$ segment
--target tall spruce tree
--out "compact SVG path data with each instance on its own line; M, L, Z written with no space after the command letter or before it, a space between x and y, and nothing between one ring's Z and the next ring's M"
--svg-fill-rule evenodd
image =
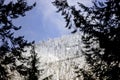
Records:
M31 46L30 55L31 55L30 60L31 58L30 63L30 67L28 71L29 71L28 74L29 72L28 76L28 80L38 80L40 75L39 74L38 66L39 62L38 54L35 52L35 45L33 45Z
M93 5L92 7L88 7L81 3L78 3L80 9L76 9L75 6L69 6L67 0L56 0L52 3L58 8L58 11L56 12L61 12L62 15L66 21L66 27L69 29L74 28L74 31L71 33L74 33L78 31L79 30L85 34L87 34L90 36L88 37L84 37L84 34L82 39L86 46L86 48L89 48L89 51L85 51L84 49L83 53L85 54L88 64L90 64L92 72L88 72L82 71L85 76L86 74L88 78L85 78L85 80L97 80L95 79L102 80L119 80L120 78L120 13L120 1L118 0L103 0L105 1L95 0L93 1ZM90 46L89 45L93 43L94 41L98 41L99 43L100 48L102 48L104 49L104 53L101 54L101 51L99 51L100 49L95 48L97 49L90 48ZM95 37L96 39L97 40L93 40L90 44L90 40ZM93 52L91 55L90 52Z
M15 1L11 1L8 3L6 3L4 2L8 0L0 0L0 80L8 80L8 76L6 75L8 74L7 70L5 66L9 64L12 64L12 67L10 67L11 70L15 68L16 68L15 60L18 59L18 60L21 59L21 53L24 52L24 47L29 45L32 43L29 43L26 39L25 41L24 36L17 36L16 38L15 33L16 32L20 29L21 29L21 25L20 27L14 25L12 21L20 17L20 16L24 17L26 12L32 9L35 5L36 4L34 4L30 6L28 5L26 0L18 0L14 2Z

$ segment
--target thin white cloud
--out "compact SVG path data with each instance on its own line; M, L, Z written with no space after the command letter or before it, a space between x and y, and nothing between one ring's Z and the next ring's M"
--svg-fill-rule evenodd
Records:
M64 19L60 16L61 15L56 13L57 10L55 6L53 6L52 1L54 0L49 0L43 1L45 0L41 0L37 2L37 7L38 11L37 12L41 14L42 14L43 19L43 23L46 22L46 24L44 24L44 26L48 23L47 22L51 23L51 24L55 26L53 27L57 27L61 33L62 34L64 34L66 31L65 27L64 29L65 23Z

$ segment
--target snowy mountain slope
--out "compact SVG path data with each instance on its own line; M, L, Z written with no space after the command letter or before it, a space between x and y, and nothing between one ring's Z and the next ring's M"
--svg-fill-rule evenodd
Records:
M44 68L44 70L45 70L43 75L41 76L40 80L44 79L52 75L53 78L51 79L54 80L60 79L63 80L73 80L73 79L75 76L74 71L74 67L77 65L79 65L79 68L81 68L85 67L85 59L81 52L82 43L81 42L81 34L79 33L75 34L73 34L64 36L60 38L52 39L49 40L45 42L46 41L39 42L41 43L36 44L35 49L36 47L36 51L38 54L39 57L40 55L40 59L41 65L40 63L40 68ZM53 79L54 77L56 79Z
M47 56L45 55L50 56L52 57L53 55L56 60L60 59L61 60L62 59L69 58L76 55L81 55L80 48L81 50L81 38L80 34L73 34L71 35L67 35L60 38L52 39L49 40L45 42L43 41L36 45L36 52L41 56Z

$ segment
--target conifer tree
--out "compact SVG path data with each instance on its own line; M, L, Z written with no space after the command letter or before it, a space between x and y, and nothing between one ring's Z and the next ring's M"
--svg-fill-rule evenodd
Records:
M21 59L21 53L24 52L24 49L23 49L25 46L29 46L31 43L24 39L24 36L15 36L15 32L17 32L20 28L21 30L21 26L16 26L13 24L13 20L14 20L22 16L23 17L24 17L26 12L32 9L35 5L36 4L34 4L30 6L28 5L26 0L17 0L16 2L12 1L8 2L10 3L6 3L4 2L8 0L0 0L0 80L8 80L8 75L7 77L8 71L7 73L6 65L12 64L13 66L9 68L12 70L16 68L15 60L17 59L17 60Z
M120 78L120 39L120 13L120 1L118 0L104 0L106 1L95 0L93 1L93 5L92 7L88 7L83 4L78 2L80 9L76 9L75 6L70 6L67 1L68 0L56 0L52 3L58 8L58 11L56 12L61 12L62 15L66 21L66 27L69 29L74 28L74 30L72 33L79 31L84 32L82 33L86 34L90 36L88 38L83 36L84 38L82 39L86 46L86 48L89 48L89 51L83 51L86 57L87 63L90 64L92 73L90 74L84 71L84 75L89 75L86 79L84 80L97 80L95 79L102 80L119 80ZM100 48L96 49L90 48L89 44L95 43L93 42L98 40ZM93 40L92 43L90 41L90 40L95 37L96 39L97 40ZM101 54L101 49L104 49L104 53ZM94 52L91 54L89 53ZM92 75L94 76L91 76ZM90 77L92 78L89 78Z
M38 80L40 75L39 74L38 66L39 62L38 54L35 52L35 45L30 46L32 47L30 52L31 58L30 56L31 61L30 64L29 73L28 80Z

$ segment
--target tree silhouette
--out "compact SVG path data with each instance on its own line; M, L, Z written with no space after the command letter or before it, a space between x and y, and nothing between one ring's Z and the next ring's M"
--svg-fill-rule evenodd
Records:
M20 16L24 17L26 12L32 9L35 5L36 4L34 4L30 6L26 3L28 2L24 0L18 0L15 2L11 1L7 4L6 2L5 4L5 0L0 0L0 80L8 80L7 77L8 79L7 73L8 73L6 68L4 67L9 64L10 64L14 65L9 69L14 69L16 65L15 64L15 60L18 59L18 61L21 57L21 52L24 52L24 47L29 45L32 44L26 41L28 40L24 40L24 36L17 36L17 37L14 35L17 30L21 29L21 25L20 27L14 25L12 21L13 20L19 18Z
M31 58L30 56L31 60L30 64L29 73L28 80L38 80L38 79L40 75L39 74L38 65L37 65L39 62L38 54L35 52L35 45L30 46L32 47L31 52L30 50Z
M66 21L66 27L69 29L74 28L74 30L72 33L79 31L84 32L82 33L87 34L90 36L85 38L84 36L84 34L82 39L84 43L85 43L87 48L90 48L89 44L90 45L91 44L95 41L98 41L99 43L100 48L96 49L91 48L90 50L88 51L83 51L84 55L85 54L88 64L90 64L92 72L91 75L94 75L93 74L97 77L93 80L99 79L100 80L106 79L104 80L119 80L120 78L120 40L120 14L119 16L120 10L120 1L118 0L106 0L103 2L104 1L95 0L93 1L93 5L92 7L88 7L83 4L79 3L78 4L80 8L81 9L76 9L75 6L69 6L67 0L56 0L52 3L58 8L58 11L56 12L61 12L61 13ZM102 48L104 49L104 53L102 54L100 53L102 52L98 50ZM90 39L94 38L95 36L96 40L93 40L92 43L90 43ZM93 53L91 54L87 54L91 52L92 51ZM90 78L86 79L84 80L89 80ZM89 72L85 74L87 75ZM91 76L93 77L95 76Z

